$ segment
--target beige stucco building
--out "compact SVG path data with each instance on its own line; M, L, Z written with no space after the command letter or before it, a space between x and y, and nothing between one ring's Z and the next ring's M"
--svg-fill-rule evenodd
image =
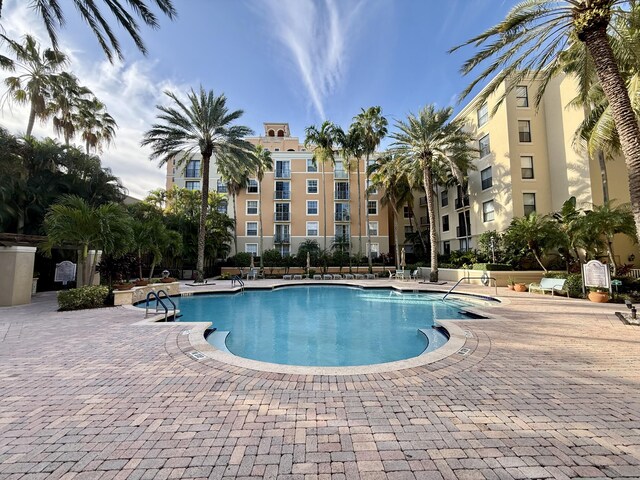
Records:
M316 240L321 248L331 249L336 239L350 238L351 252L356 255L359 251L358 205L358 187L356 170L348 171L340 157L336 157L335 166L325 165L324 176L322 166L313 162L313 153L306 150L297 137L291 136L288 123L264 123L264 136L246 138L250 143L262 145L271 152L274 165L273 171L267 172L261 184L254 177L238 196L236 208L237 216L238 250L260 255L259 218L259 203L261 198L264 242L264 250L275 248L284 255L296 253L300 244L308 239ZM389 253L389 224L387 207L381 204L381 192L371 193L367 199L365 195L366 186L365 161L361 160L358 167L360 171L362 202L362 254L366 256L368 249L365 212L369 212L369 227L371 231L371 250L373 255ZM168 162L167 171L167 189L175 185L190 189L200 189L200 160L194 159L180 169ZM215 161L212 161L209 182L210 190L226 194L225 182L216 169ZM323 175L326 198L326 245L324 235L325 229L323 192ZM234 210L229 197L228 214L233 217Z

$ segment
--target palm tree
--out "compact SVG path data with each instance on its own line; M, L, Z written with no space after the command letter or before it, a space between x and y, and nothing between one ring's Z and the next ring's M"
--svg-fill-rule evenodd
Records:
M56 133L63 136L66 145L69 146L71 140L75 135L78 124L78 113L79 105L84 96L92 94L89 89L80 85L77 76L67 72L63 72L58 75L52 85L51 100L49 107L49 114L53 116L53 126ZM89 150L85 153L89 154Z
M306 149L313 145L313 159L316 163L320 162L322 170L323 209L323 248L327 250L327 211L326 196L325 173L325 164L329 162L332 166L335 162L335 154L334 150L338 137L338 127L329 121L324 121L319 129L315 126L310 126L305 129L306 138L304 144Z
M140 29L135 17L139 17L147 26L156 29L159 25L157 17L150 8L149 4L155 4L163 14L172 19L177 15L171 0L128 0L124 2L116 0L103 0L110 12L120 25L125 29L141 52L146 54L147 50L139 34ZM76 10L92 30L108 59L112 62L114 53L119 59L123 59L121 48L119 43L104 15L97 1L73 0ZM66 21L60 0L30 0L31 7L40 15L51 40L53 47L58 50L57 30L65 25ZM0 18L3 4L0 0Z
M220 173L226 184L228 194L231 195L233 204L233 226L234 231L233 235L234 243L234 254L238 254L238 244L237 205L237 198L243 188L247 186L249 179L249 173L248 168L244 165L226 162L228 163L219 163L218 170Z
M476 151L470 145L473 139L472 135L465 131L462 119L450 120L452 108L437 109L432 105L427 105L417 115L409 114L407 121L396 121L397 132L391 134L393 153L397 156L400 168L407 176L411 184L421 177L425 192L428 210L431 258L430 280L434 283L438 278L438 243L435 213L434 188L436 183L445 179L446 175L453 174L461 185L468 171L474 168L471 163Z
M481 94L480 103L496 91L504 81L508 80L506 89L501 96L500 101L527 75L540 80L536 101L538 106L546 87L562 59L558 53L566 47L572 35L584 43L593 61L594 68L610 107L628 170L631 206L637 231L640 231L640 128L630 100L624 78L620 71L607 31L614 18L628 18L632 9L624 8L635 3L629 0L529 0L518 3L500 23L466 42L482 48L475 56L465 62L462 68L464 75L472 72L486 61L490 62L463 92L462 97L466 97L478 83L498 72Z
M102 144L109 145L113 140L115 136L115 131L117 124L113 117L107 113L105 105L95 97L87 99L81 99L78 106L77 119L77 128L81 131L81 136L85 144L86 153L89 154L91 150L96 151L102 151Z
M602 205L594 205L591 211L587 211L584 220L587 237L591 239L603 239L612 270L613 277L617 275L617 269L614 252L613 243L614 236L618 234L623 234L635 240L637 233L634 224L632 220L633 216L627 205L623 205L614 207L611 202L606 202Z
M552 218L556 221L559 232L562 245L560 249L560 253L566 254L566 261L567 273L569 271L571 260L571 255L575 256L576 261L580 263L580 249L587 249L592 239L589 238L585 228L585 217L584 212L576 207L577 204L576 197L572 196L563 203L561 210L552 214Z
M8 48L15 58L11 66L11 70L16 68L20 71L18 75L5 78L4 82L7 87L7 98L19 104L29 104L30 108L26 133L27 137L31 136L36 118L44 120L51 114L48 105L52 88L58 78L55 74L68 63L66 55L58 51L48 48L42 51L35 38L30 35L25 35L23 45L5 37Z
M514 218L505 233L505 240L507 243L514 244L524 243L529 251L533 254L540 267L546 272L547 270L541 259L549 249L554 248L560 243L560 233L549 216L540 216L533 212L527 216Z
M261 271L264 267L263 258L264 247L263 240L263 228L262 205L262 181L267 170L273 170L273 160L270 151L261 145L257 145L255 148L255 154L257 161L257 165L256 174L259 185L258 184L259 198L259 216L260 254L260 263L259 265Z
M180 166L198 152L202 158L201 208L198 237L197 270L197 282L204 281L204 260L206 233L206 224L209 193L209 180L210 160L215 154L217 162L234 161L230 158L249 159L253 156L253 146L242 138L253 133L250 128L232 124L243 115L242 109L229 112L224 94L216 96L213 91L206 92L201 85L198 94L192 89L188 95L186 104L170 91L164 92L173 102L175 106L156 106L160 112L157 118L161 123L154 124L150 130L145 133L142 146L150 145L152 149L151 158L160 158L160 166L172 158Z
M374 106L367 109L361 109L361 112L355 116L353 120L360 130L360 134L362 138L363 150L365 157L365 168L368 167L370 157L376 150L387 133L388 120L381 114L381 106ZM366 207L366 221L368 248L368 257L369 271L372 272L371 238L369 226L369 211L368 207L369 195L369 190L367 187L366 192L367 209Z

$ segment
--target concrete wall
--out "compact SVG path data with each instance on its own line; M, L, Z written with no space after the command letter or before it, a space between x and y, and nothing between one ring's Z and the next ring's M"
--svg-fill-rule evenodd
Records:
M509 279L513 279L517 283L522 283L527 284L540 282L543 277L544 272L540 271L486 271L487 275L496 279L497 285L502 287L507 286ZM445 281L456 282L462 279L472 277L479 277L483 275L484 271L476 270L454 269L439 269L439 280ZM472 279L468 283L477 284L481 284L481 279ZM425 269L427 277L428 275L428 269Z
M33 275L36 247L16 246L11 247L0 247L0 306L10 306L26 304L30 303L31 298Z

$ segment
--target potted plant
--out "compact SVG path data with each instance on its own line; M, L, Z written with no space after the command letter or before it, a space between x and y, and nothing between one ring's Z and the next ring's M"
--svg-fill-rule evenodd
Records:
M131 282L127 281L123 281L114 284L114 289L117 290L130 290L135 285Z
M512 277L509 277L507 281L507 286L509 290L514 290L515 281L514 280Z
M523 283L515 283L514 286L514 291L519 292L526 292L527 290L527 285Z
M589 287L588 299L591 301L597 303L605 303L609 301L609 293L608 289L600 287Z
M135 286L147 286L149 283L149 281L145 279L138 279L134 282Z
M161 280L162 283L171 283L176 281L177 280L173 277L163 277Z

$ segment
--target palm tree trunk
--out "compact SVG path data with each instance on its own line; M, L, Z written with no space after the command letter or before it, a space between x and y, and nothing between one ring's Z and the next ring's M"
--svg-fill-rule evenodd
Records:
M540 257L537 251L534 249L530 247L531 252L533 253L534 257L545 273L548 271L542 262Z
M426 243L422 234L418 220L416 220L416 229L425 254L426 254L427 249L426 247ZM415 218L413 206L409 200L407 203L409 210L410 218L409 216L410 222L410 224L413 229L412 223L412 219L414 219Z
M29 117L28 119L28 123L25 136L29 138L32 134L33 126L34 128L35 118L36 114L34 106L32 102L30 109Z
M433 181L431 168L426 164L423 169L423 179L426 195L429 222L430 248L431 265L430 276L430 282L438 282L438 247L434 203L433 186Z
M138 249L138 261L139 277L137 278L141 279L143 278L142 273L142 262L141 251L142 250Z
M612 276L616 277L617 273L617 267L616 265L613 244L613 238L608 236L607 237L607 250L611 267L612 269Z
M264 241L263 236L263 230L262 207L262 180L260 177L259 182L259 233L260 237L259 256L259 268L261 272L264 266L263 263L263 255L264 251L263 244Z
M95 276L96 269L98 256L98 250L96 249L93 256L89 271L89 278L88 285L91 286L93 285L93 281Z
M360 157L357 160L357 173L358 195L358 239L359 237L358 246L358 257L362 257L362 223L361 219L362 215L362 205L361 184L360 161Z
M620 74L606 31L606 26L584 32L583 39L593 59L597 75L606 96L610 104L615 125L619 135L621 145L628 171L631 206L638 235L640 235L640 130L635 113L631 105L626 85Z
M205 253L206 231L206 222L208 205L209 187L209 172L211 155L203 155L202 162L201 207L198 236L198 244L196 274L196 282L204 282L204 261Z
M398 219L399 215L396 207L395 200L392 204L392 213L393 225L395 241L395 263L397 268L399 266L400 258L400 252L398 240L399 236L398 227Z
M88 156L90 152L89 151L90 147L89 142L89 140L86 140L85 143L86 153Z
M149 281L151 281L153 277L153 273L155 268L156 263L155 259L155 255L154 258L152 261L150 268Z
M238 252L238 241L237 236L238 238L237 229L237 195L235 191L232 194L233 199L234 221L234 251L237 256Z
M369 191L370 190L366 189L366 202L367 206L366 213L366 227L368 247L368 253L367 253L369 273L373 273L372 263L371 240L371 236L369 226L369 217L370 219L368 206L369 200ZM368 168L369 162L369 154L367 152L365 162L365 168ZM366 180L368 180L368 175L366 175ZM397 237L396 242L397 244Z
M324 241L323 249L327 250L327 214L326 195L325 172L325 163L323 159L322 164L322 177L323 199L323 238L324 236L323 243Z
M609 202L608 177L606 167L606 163L604 153L600 148L597 153L601 176L602 185L603 193L603 200L605 204Z

